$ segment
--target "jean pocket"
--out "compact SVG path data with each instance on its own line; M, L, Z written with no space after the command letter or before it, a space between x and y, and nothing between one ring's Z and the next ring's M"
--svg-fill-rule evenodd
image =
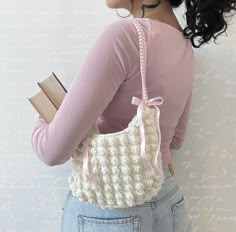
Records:
M89 217L81 215L77 217L79 229L78 231L81 232L95 232L93 231L105 232L109 231L116 232L121 232L119 231L126 232L140 232L140 228L141 218L138 216L134 216L119 218L110 218L112 219L106 218L99 218Z
M181 198L178 202L172 204L171 207L173 219L173 232L191 232L192 230L192 225L191 221L190 216L188 213L185 202L185 197L183 194Z

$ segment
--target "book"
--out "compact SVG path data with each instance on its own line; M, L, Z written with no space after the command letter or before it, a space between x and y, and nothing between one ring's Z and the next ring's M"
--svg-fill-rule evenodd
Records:
M64 86L55 74L56 73L52 72L52 75L40 82L37 82L41 90L37 93L31 97L27 98L42 118L48 123L50 123L53 119L63 100L67 92L66 88Z

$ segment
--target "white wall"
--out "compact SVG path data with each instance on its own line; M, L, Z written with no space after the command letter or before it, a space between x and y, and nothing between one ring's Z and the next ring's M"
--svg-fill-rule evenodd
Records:
M42 163L32 149L30 138L38 115L26 98L35 94L39 89L36 83L49 75L54 71L68 89L90 46L96 38L102 28L113 21L120 19L114 10L106 8L105 1L76 1L54 0L48 1L10 0L6 1L0 0L0 100L1 129L0 134L0 222L1 232L28 232L59 231L63 202L68 189L67 179L71 170L71 161L59 166L49 167ZM236 23L230 27L229 37L221 36L219 45L212 44L199 50L195 50L195 79L191 113L186 139L183 146L180 150L173 150L175 171L180 187L185 194L187 203L194 223L194 231L233 231L236 226L236 201L234 197L236 193L236 100L236 53L235 34ZM181 8L177 12L182 23ZM118 11L125 16L128 11Z

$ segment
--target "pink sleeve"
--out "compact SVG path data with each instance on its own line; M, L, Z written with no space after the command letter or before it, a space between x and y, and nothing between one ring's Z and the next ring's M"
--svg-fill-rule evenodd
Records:
M75 150L97 119L107 107L112 100L122 82L126 79L130 66L128 54L130 53L124 33L123 24L122 20L111 23L103 30L98 38L88 52L87 56L81 66L74 79L61 105L52 122L48 124L41 118L37 121L31 137L31 142L34 150L37 154L41 161L49 166L59 165L64 163L69 160Z
M180 118L179 119L178 123L176 127L174 137L173 135L172 141L170 145L170 149L179 149L181 146L184 140L187 129L189 118L191 104L192 94L192 90L191 92L186 103L182 114Z

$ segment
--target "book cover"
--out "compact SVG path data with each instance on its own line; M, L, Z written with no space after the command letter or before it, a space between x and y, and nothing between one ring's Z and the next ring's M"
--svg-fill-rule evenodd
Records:
M51 101L47 96L41 89L40 91L33 96L29 98L28 99L33 106L36 110L47 123L50 123L53 119L57 111L57 109Z
M50 123L53 119L63 100L67 92L66 88L64 86L60 81L53 71L51 76L40 82L37 82L39 87L42 89L36 94L28 99L36 110L44 120L48 123Z
M55 74L55 73L52 72L52 75L47 78L41 82L37 82L39 87L41 88L51 101L58 110L67 92L66 88L63 85Z

